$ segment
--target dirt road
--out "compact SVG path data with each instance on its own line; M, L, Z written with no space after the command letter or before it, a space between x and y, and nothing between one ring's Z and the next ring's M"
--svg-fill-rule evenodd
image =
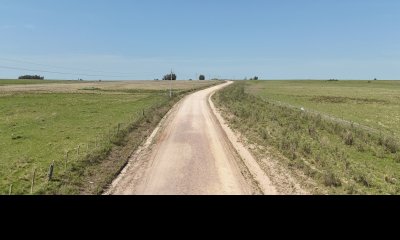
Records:
M106 194L127 195L223 195L263 194L258 184L253 178L248 169L233 148L209 104L210 95L231 83L227 83L192 94L183 99L170 113L163 121L160 128L155 131L149 140L132 158L128 166L114 182Z

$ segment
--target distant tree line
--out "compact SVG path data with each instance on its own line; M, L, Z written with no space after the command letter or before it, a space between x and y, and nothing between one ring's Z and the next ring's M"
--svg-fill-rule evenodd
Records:
M255 78L250 78L250 80L259 80L258 76L253 77Z
M177 75L174 73L170 74L168 74L163 77L163 80L175 80L173 81L177 80Z
M24 75L22 76L21 76L17 79L29 79L40 80L44 80L44 77L43 76L35 75Z

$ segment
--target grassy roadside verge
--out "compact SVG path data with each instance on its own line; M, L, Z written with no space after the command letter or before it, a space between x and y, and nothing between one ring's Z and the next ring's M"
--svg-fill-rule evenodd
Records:
M232 127L240 132L252 143L262 147L257 150L266 154L274 154L288 170L294 173L299 171L316 182L320 190L314 190L314 193L347 194L400 194L400 188L400 152L398 140L392 135L383 133L375 134L354 126L323 118L319 114L314 114L274 103L246 92L246 83L240 82L234 84L215 94L213 99L217 106L224 110L226 119Z

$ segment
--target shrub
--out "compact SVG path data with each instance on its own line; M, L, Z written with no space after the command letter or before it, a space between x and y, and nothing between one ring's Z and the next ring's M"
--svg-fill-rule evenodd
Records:
M268 132L265 128L261 128L260 131L261 136L263 140L267 140L268 138Z
M323 122L322 117L319 113L315 118L314 120L317 127L323 127L322 122Z
M318 138L318 134L316 128L316 126L314 125L309 125L308 128L308 132L310 136L314 139Z
M385 174L384 181L385 179L385 183L386 182L393 185L396 184L397 180L397 178L396 180L393 176Z
M384 145L388 151L390 151L392 153L397 153L399 149L399 146L397 141L392 137L386 137L384 140Z
M354 183L351 184L346 187L346 192L348 195L352 195L357 194L357 192L356 187Z
M357 146L357 151L360 152L365 152L366 151L365 147L363 143L361 143L357 144L356 148Z
M343 138L346 145L350 146L354 145L355 141L353 133L351 131L347 131L343 134Z
M307 155L311 155L312 153L312 148L310 143L308 142L304 142L302 149L304 154Z
M295 148L292 146L289 151L289 156L291 160L295 160L297 159L297 155L296 148Z
M357 174L354 178L354 179L356 182L361 184L365 186L366 187L370 188L371 186L370 182L365 174L361 173L359 174Z
M328 187L338 187L342 186L341 180L331 171L328 171L324 176L324 185Z
M379 141L378 139L378 144L385 147L386 149L392 153L397 153L399 149L399 145L397 141L392 137L384 136L380 136Z
M400 163L400 153L397 153L394 158L394 160L397 162L395 163Z
M382 148L378 147L373 147L372 150L372 155L375 157L382 159L386 157L385 152L386 151Z

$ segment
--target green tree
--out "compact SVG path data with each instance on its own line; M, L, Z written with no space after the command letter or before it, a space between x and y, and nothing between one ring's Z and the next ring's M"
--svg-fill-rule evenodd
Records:
M170 74L168 74L163 77L163 80L175 80L173 81L177 80L177 75L174 73Z
M23 79L28 80L26 79L33 80L31 79L36 80L44 80L44 77L37 75L25 75L21 76L17 79Z

